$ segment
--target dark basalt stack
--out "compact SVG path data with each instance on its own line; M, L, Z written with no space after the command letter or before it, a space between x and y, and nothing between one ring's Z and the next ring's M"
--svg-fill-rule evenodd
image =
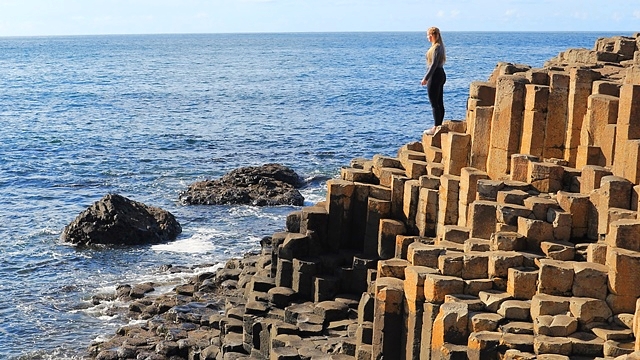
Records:
M61 240L77 246L106 245L134 245L163 242L173 240L182 232L181 226L170 212L134 201L117 194L108 194L77 216L75 220L66 226L61 236Z
M244 167L231 171L219 179L202 181L191 184L180 196L180 200L183 204L194 205L232 205L241 204L257 206L267 206L286 205L303 206L304 198L297 189L303 185L303 180L291 168L278 164L267 164L259 167Z

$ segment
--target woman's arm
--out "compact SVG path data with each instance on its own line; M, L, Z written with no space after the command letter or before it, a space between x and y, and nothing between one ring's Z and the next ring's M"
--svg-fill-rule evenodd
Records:
M440 51L441 53L441 48L442 47L438 46L434 49L432 62L429 65L428 71L427 72L422 81L422 85L425 85L430 79L438 66L440 66L441 62L440 58L441 56Z

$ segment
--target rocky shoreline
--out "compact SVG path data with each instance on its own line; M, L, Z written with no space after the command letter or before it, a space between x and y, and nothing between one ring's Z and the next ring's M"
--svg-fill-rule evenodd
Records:
M260 252L230 261L219 271L199 273L169 293L150 297L152 283L118 287L118 297L127 300L129 317L141 322L121 327L111 339L89 346L90 357L100 359L449 359L640 359L640 218L640 33L629 36L597 39L594 49L568 49L539 69L500 62L487 82L472 82L465 121L448 121L434 134L400 147L396 157L377 155L370 159L355 159L341 170L340 179L328 180L326 201L289 214L285 230L262 240Z
M350 339L356 334L358 298L352 295L335 296L334 300L317 303L306 301L295 304L296 297L293 292L275 288L275 280L269 280L271 258L270 247L266 245L261 253L247 254L242 259L230 259L224 267L214 272L200 272L185 283L177 286L171 292L158 295L149 295L154 289L154 284L148 283L118 286L114 297L94 297L94 304L117 299L126 303L126 318L145 322L120 327L109 340L89 345L88 354L93 359L229 359L246 358L251 352L242 333L246 326L244 318L249 315L268 319L267 323L279 322L277 330L263 329L259 331L277 332L276 340L286 347L293 344L308 358L352 358L356 346ZM253 357L269 358L269 353L263 350L260 355L254 352ZM246 290L249 285L254 291ZM257 329L253 326L251 332Z

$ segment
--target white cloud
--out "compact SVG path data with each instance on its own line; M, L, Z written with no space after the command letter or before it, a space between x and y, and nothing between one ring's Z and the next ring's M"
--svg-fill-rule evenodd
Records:
M573 18L577 19L584 20L588 19L588 13L584 12L574 12L572 15Z
M517 10L513 9L509 9L505 11L505 16L509 17L513 17L513 16L517 15Z
M615 11L612 15L612 19L617 22L618 21L622 20L623 17L618 13L616 12Z
M96 23L111 23L114 19L112 16L108 15L103 15L105 16L101 16L93 18L93 21Z
M640 10L637 10L633 12L633 17L640 19Z
M452 19L456 18L460 15L460 11L456 9L449 11L448 12L444 10L439 10L436 15L436 17L443 19Z

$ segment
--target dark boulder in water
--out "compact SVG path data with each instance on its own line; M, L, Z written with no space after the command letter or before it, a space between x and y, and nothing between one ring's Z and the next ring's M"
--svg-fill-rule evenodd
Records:
M303 205L304 198L297 189L305 183L297 173L288 167L278 164L267 164L257 167L245 167L233 170L217 180L207 180L194 183L189 186L187 190L180 194L180 200L183 204L198 205L227 205L242 204L258 206L292 205L299 206Z
M173 240L182 232L181 226L170 212L134 201L117 194L108 194L77 216L75 220L65 227L61 235L61 240L79 246L106 245L134 245L163 242Z

